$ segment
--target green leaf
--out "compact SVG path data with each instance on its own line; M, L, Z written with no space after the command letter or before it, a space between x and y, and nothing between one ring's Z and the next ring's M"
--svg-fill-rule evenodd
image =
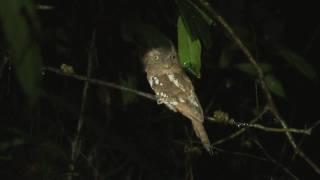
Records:
M176 0L177 3L180 11L181 12L181 16L185 24L187 24L190 32L192 39L195 39L200 38L200 39L203 44L207 49L211 47L212 45L212 38L210 30L210 27L213 22L211 18L207 15L208 14L190 0Z
M2 23L2 27L11 50L11 52L16 70L16 74L24 91L29 98L33 100L38 97L39 93L39 84L41 77L41 57L39 48L36 42L36 38L35 36L39 30L39 25L36 19L36 14L34 10L32 2L29 0L0 0L0 20Z
M270 74L265 77L265 79L266 83L271 92L276 95L280 97L284 98L286 97L282 84L277 78Z
M249 75L256 76L258 75L257 71L254 66L250 63L239 63L235 65L235 68ZM262 69L263 73L267 73L272 71L272 66L270 64L266 63L260 63L258 64L261 69Z
M278 50L277 54L279 55L285 60L292 66L302 74L306 77L311 80L313 80L317 79L317 74L313 67L302 57L294 52L290 50L285 48L282 48Z
M185 23L181 17L179 17L178 20L178 50L180 61L181 64L197 77L200 78L201 60L201 44L199 39L197 38L192 38L191 32L189 31L188 27Z

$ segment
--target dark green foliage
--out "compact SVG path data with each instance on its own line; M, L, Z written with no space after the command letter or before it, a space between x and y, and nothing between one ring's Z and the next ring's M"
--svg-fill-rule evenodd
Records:
M40 69L42 64L41 61L42 61L37 41L40 37L39 32L39 24L36 17L33 4L30 0L23 1L19 0L4 0L0 2L0 18L4 32L10 48L9 51L12 56L12 60L15 66L16 74L25 92L33 102L39 96L40 90L40 82L41 76Z
M267 75L265 78L265 80L269 89L271 90L271 92L279 96L284 98L285 96L285 94L282 83L277 79L273 76L271 75Z
M300 56L296 53L286 48L279 48L276 53L284 59L288 64L294 68L303 75L310 80L314 80L318 79L317 74L312 65L307 62L304 58Z

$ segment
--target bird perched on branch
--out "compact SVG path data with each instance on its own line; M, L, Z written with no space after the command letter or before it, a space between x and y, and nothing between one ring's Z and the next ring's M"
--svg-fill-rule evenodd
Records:
M207 135L206 131L203 125L204 117L202 108L196 95L191 81L183 70L181 65L180 65L177 53L171 42L169 46L163 46L151 48L147 50L144 54L143 58L143 62L147 76L148 81L156 96L158 104L164 104L171 110L175 112L179 112L186 117L190 119L194 130L196 135L201 141L205 149L211 154L212 152L209 139Z
M162 33L152 26L141 23L138 21L133 20L123 26L123 30L125 35L125 40L133 42L142 50L142 58L148 81L156 96L158 104L164 104L171 110L175 112L179 112L186 117L190 119L196 135L201 141L205 149L212 155L212 150L210 144L210 142L205 129L203 125L204 119L203 111L196 94L195 93L193 85L191 81L183 70L176 51L172 42Z

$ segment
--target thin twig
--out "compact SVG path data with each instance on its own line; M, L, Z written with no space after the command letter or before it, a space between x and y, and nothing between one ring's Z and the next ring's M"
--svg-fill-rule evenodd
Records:
M300 147L298 147L291 133L290 132L286 132L286 134L292 147L293 147L296 153L303 159L314 169L316 173L320 174L320 168L307 156L305 154ZM274 105L272 109L270 110L275 112L273 112L273 113L278 120L280 120L281 125L285 128L289 128L288 127L286 123L282 118L275 107ZM273 103L273 102L274 101L270 102Z
M71 163L69 167L71 172L73 172L70 174L73 174L74 168L74 164L75 162L78 158L81 152L81 144L80 135L84 120L85 105L86 105L88 90L89 86L89 82L87 80L84 85L82 96L82 100L81 104L79 117L76 131L75 136L71 144ZM88 58L87 77L88 78L90 78L92 69L92 64L93 58L96 58L95 43L95 32L93 32L93 34L91 42L89 49ZM73 175L67 177L69 178L67 179L72 180Z
M60 75L73 78L78 80L85 81L89 82L89 83L103 86L116 89L123 91L129 92L145 98L155 101L156 99L154 95L140 91L126 87L116 84L117 83L107 82L105 81L92 78L89 78L78 74L72 73L66 73L59 69L51 67L44 67L43 70L46 71L52 72Z
M226 153L237 156L241 156L257 160L264 161L268 161L268 159L266 159L266 158L255 155L250 154L242 152L238 152L226 150L220 148L216 148L215 146L214 151L225 153Z
M105 86L111 88L113 88L133 93L139 96L141 96L151 100L156 100L154 96L154 95L140 91L126 87L113 83L100 80L86 77L78 74L72 73L67 73L55 68L49 67L47 67L42 69L61 75L74 78L75 79L83 81L86 81L90 83ZM300 133L310 135L311 131L311 129L303 130L305 129L283 128L285 129L280 128L276 128L266 127L259 124L243 124L233 123L229 125L231 125L238 126L236 127L243 126L249 127L251 128L255 128L270 132L281 132L281 133L289 131L290 132L296 133ZM222 123L215 120L213 117L205 117L206 119L212 121L210 122Z
M80 154L82 157L82 158L86 160L88 167L90 167L91 168L93 172L93 176L95 180L98 180L101 175L100 174L99 170L95 164L93 163L96 161L97 157L96 158L97 154L96 151L92 151L94 152L90 152L88 156L81 152Z
M269 132L279 132L277 133L290 132L294 133L305 134L310 135L311 133L310 129L304 130L306 129L302 129L288 128L275 128L263 126L259 124L247 124L246 126L253 128L259 129Z
M241 128L241 129L237 131L222 139L216 141L212 143L213 146L224 143L225 142L235 138L236 137L240 135L245 132L247 128ZM254 119L250 121L250 123L254 123L258 121L268 110L268 109L267 105Z
M281 163L279 162L270 155L261 144L262 143L260 143L256 140L254 140L255 143L261 150L269 160L270 161L276 165L283 169L283 171L287 173L292 179L298 180L299 178L293 174L290 170Z
M114 167L113 169L109 171L102 175L104 176L101 176L105 179L107 179L115 175L116 174L120 173L131 161L130 162L130 158L126 158L118 167Z
M288 129L288 126L286 122L281 116L275 104L271 94L264 79L264 75L262 70L253 56L249 50L244 44L240 38L236 35L234 31L229 24L225 21L223 17L218 14L210 5L206 0L198 0L200 6L206 11L207 11L210 16L222 25L222 26L235 42L247 57L250 63L253 65L257 72L260 83L261 88L263 91L270 107L270 111L276 119L280 122L281 126L285 129ZM299 156L303 159L319 174L320 174L320 168L308 157L303 152L300 147L298 147L291 133L292 132L286 131L285 133L292 147Z
M311 130L310 128L306 129L302 129L288 128L287 129L283 128L279 128L267 127L259 124L247 123L240 123L236 122L233 120L234 121L223 122L229 125L235 126L238 127L243 127L254 128L269 132L274 132L279 133L290 132L294 133L310 135L311 134ZM213 117L205 117L212 122L218 123L222 123L221 121L217 120Z
M320 120L316 122L315 122L312 126L308 128L308 130L313 131L313 129L314 129L320 124Z
M111 88L113 88L133 93L139 96L147 98L147 99L155 101L156 100L154 96L154 95L140 91L115 84L116 83L106 82L101 80L89 78L81 75L76 74L66 73L58 69L50 67L43 68L43 70L49 71L61 75L74 78L75 79L83 81L87 81L89 83L105 86ZM223 139L221 139L211 144L213 145L213 146L224 142L232 139L238 136L244 132L245 132L246 128L243 128L238 131ZM261 118L268 108L265 108L261 114L260 114L253 120L249 123L254 123L260 118ZM317 167L308 157L304 156L303 159L305 159L309 165L310 164L312 166ZM305 155L300 153L299 155L301 156Z

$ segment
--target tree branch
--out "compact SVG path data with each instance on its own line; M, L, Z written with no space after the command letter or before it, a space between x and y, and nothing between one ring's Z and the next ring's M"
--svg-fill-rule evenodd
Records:
M55 73L64 76L73 78L78 80L85 81L90 83L107 87L129 92L148 99L153 101L157 101L154 95L144 92L133 89L113 83L100 80L86 77L78 74L72 73L67 73L62 71L62 70L51 67L44 67L43 70ZM233 123L228 123L226 124L231 125L239 127L245 127L243 130L248 127L263 130L269 132L280 132L284 133L289 132L307 134L308 136L311 132L311 128L310 128L306 130L302 129L286 128L278 128L266 127L259 124L252 124L255 122L251 121L252 122L248 124L249 123L237 123L233 121ZM214 118L208 116L204 118L211 121L211 122L220 123L226 123L224 122L218 121Z
M217 13L206 0L197 0L199 5L206 11L207 11L210 16L219 23L221 24L221 25L231 37L247 57L249 61L255 68L258 74L258 77L260 82L260 86L262 89L268 102L269 107L271 112L275 118L279 121L281 125L284 129L288 129L288 126L286 122L281 116L275 104L271 94L264 79L264 75L262 70L255 59L252 54L249 50L244 44L240 38L236 35L234 31L231 27L224 19L224 18ZM311 159L307 157L301 149L297 145L291 133L292 132L286 131L285 133L292 147L298 155L302 158L319 174L320 174L320 169Z
M241 128L241 129L237 131L222 139L216 141L212 143L213 146L224 143L225 142L235 138L236 137L240 135L245 132L247 128ZM250 123L254 123L258 121L268 110L268 109L267 105L255 118L250 121Z
M96 79L86 77L78 74L72 73L67 73L62 71L62 70L51 67L43 67L42 70L55 73L64 76L69 77L82 81L86 81L92 84L100 85L103 86L116 89L123 91L126 91L137 95L148 99L156 101L156 99L154 95L140 91L126 87L110 82L108 82Z
M290 170L281 163L279 162L270 155L260 143L256 140L254 140L255 143L261 150L269 160L270 161L281 168L285 172L293 179L298 180L299 178L293 174Z
M216 119L213 117L205 117L212 122L219 123L225 123L232 126L247 128L253 128L262 130L268 132L273 132L277 133L290 132L299 134L303 134L310 135L312 130L311 128L305 129L287 128L279 128L267 127L259 124L247 123L242 123L236 122L232 119L228 121L221 122L221 121Z

